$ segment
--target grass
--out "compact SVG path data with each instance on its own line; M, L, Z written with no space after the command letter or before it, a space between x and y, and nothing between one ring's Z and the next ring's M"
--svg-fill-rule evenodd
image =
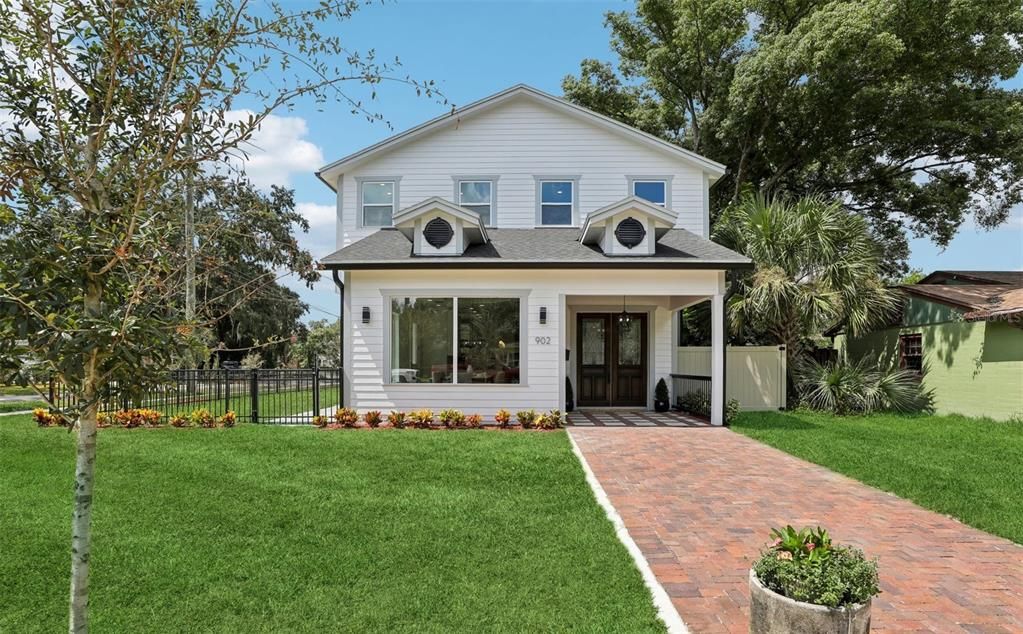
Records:
M37 389L30 386L6 385L0 385L0 395L37 395L40 391L44 393L48 390L48 386L44 385L37 386Z
M1023 428L1021 423L1004 423L958 416L907 416L887 414L858 417L838 417L815 413L748 412L740 415L732 425L733 430L802 458L915 502L923 507L955 517L972 526L1023 544Z
M310 428L241 425L234 430L107 429L99 432L91 584L91 617L94 631L232 632L323 631L436 632L516 631L663 632L641 577L588 488L564 432L540 433L393 431L326 432ZM0 632L54 632L66 626L69 526L74 437L61 429L36 429L28 416L0 418L0 527Z
M42 401L7 401L5 402L0 402L0 413L16 412L21 411L28 411L38 407L44 408L48 407L46 403Z

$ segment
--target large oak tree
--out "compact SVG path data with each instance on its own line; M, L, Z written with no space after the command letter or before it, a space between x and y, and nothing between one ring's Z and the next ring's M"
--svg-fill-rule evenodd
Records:
M563 86L567 98L680 144L726 165L729 172L713 190L715 213L749 189L789 195L820 194L839 199L869 219L876 235L886 242L889 268L897 269L907 255L906 229L945 246L969 217L982 227L994 227L1005 221L1011 207L1023 200L1023 91L1000 87L1001 82L1018 74L1023 63L1023 6L1018 0L639 0L634 11L607 14L617 64L585 59L578 77L566 77Z

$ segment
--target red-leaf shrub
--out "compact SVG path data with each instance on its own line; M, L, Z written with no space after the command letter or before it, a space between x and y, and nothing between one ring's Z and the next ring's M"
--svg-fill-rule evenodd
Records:
M227 428L233 428L236 423L236 416L235 412L229 410L221 416L218 422L220 426Z
M356 410L352 408L340 408L335 413L335 418L336 422L345 427L352 428L356 426L359 420L359 416Z
M472 414L465 417L465 427L472 429L477 429L481 427L482 423L482 416L479 414Z
M169 418L169 423L172 427L179 428L185 428L190 426L190 422L188 418L180 415L176 415Z
M312 422L313 425L319 428L324 428L328 426L329 420L327 416L318 415L313 417Z
M532 409L517 412L516 416L518 422L522 427L524 429L529 429L533 427L538 415L536 411Z
M494 418L495 422L502 428L506 428L510 425L511 419L511 414L508 410L500 409L496 414Z
M217 419L210 411L204 408L193 410L189 416L190 421L192 425L203 428L212 428L216 427Z
M404 429L406 426L406 413L399 411L391 411L388 415L388 421L391 426L397 429Z
M465 418L464 414L460 411L455 409L445 409L440 412L439 416L440 420L444 427L449 428L459 428L463 427Z
M372 428L378 428L382 421L382 415L380 411L372 410L365 413L364 420L367 425Z

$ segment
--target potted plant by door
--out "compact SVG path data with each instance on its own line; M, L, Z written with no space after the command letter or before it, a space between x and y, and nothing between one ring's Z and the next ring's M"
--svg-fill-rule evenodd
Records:
M821 528L798 530L787 526L770 532L774 540L751 569L749 580L751 604L750 621L750 634L812 634L821 633L866 634L870 629L871 598L879 594L877 560L867 560L861 550L851 547L833 545L827 531Z
M572 412L574 409L574 395L572 385L570 378L566 376L566 401L565 406L566 412Z
M662 377L655 386L654 401L654 408L656 412L667 412L670 408L670 399L668 389L665 381Z

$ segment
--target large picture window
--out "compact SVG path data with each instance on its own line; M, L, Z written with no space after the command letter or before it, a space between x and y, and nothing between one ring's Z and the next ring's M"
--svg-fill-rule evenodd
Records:
M459 298L458 303L458 383L519 383L520 327L519 298Z
M516 297L490 298L465 297L449 298L403 297L391 298L390 348L390 383L520 384L521 329L520 322L520 299Z

